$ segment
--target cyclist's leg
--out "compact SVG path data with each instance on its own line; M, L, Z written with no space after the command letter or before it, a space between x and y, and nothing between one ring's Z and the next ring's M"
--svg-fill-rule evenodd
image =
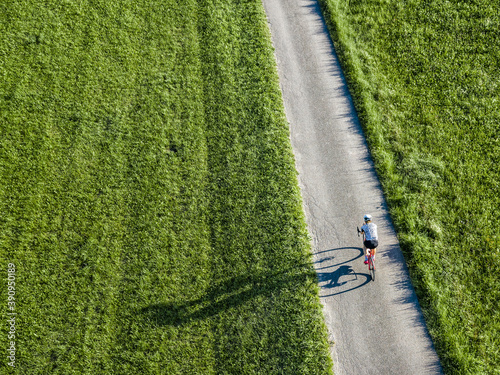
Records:
M375 261L376 250L378 246L378 240L372 240L371 243L372 256Z
M368 253L369 249L367 247L365 243L367 241L363 241L363 247L364 259L364 263L367 264L368 262Z

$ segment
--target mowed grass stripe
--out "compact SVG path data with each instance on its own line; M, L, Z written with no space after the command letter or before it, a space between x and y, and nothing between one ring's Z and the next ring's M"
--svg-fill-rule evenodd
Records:
M434 341L447 373L462 374L497 374L500 367L500 291L494 286L500 282L500 238L498 208L500 204L499 132L500 124L499 98L500 18L498 1L459 2L370 0L365 2L324 0L323 4L341 60L381 178L401 244Z
M19 323L17 366L19 373L122 373L208 374L213 373L327 373L331 368L300 201L265 17L259 1L229 2L189 1L180 4L170 1L57 3L4 3L0 54L10 57L1 61L0 72L5 78L0 86L1 130L1 258L4 263L13 262L18 267Z
M3 217L7 218L8 246L7 260L15 263L18 269L18 308L22 312L18 320L18 345L17 365L23 373L37 373L42 370L66 373L84 368L89 358L83 352L94 352L93 361L106 362L106 347L111 344L107 332L113 317L113 304L116 280L114 262L122 241L119 234L123 212L120 208L119 175L119 153L110 150L120 144L106 139L104 109L113 100L108 97L106 103L98 104L98 73L85 71L84 64L91 64L96 49L90 49L84 59L67 56L75 33L64 25L74 9L60 13L60 18L49 12L28 12L30 4L18 4L8 16L12 26L4 35L3 47L11 48L4 62L7 74L3 86L2 157Z
M143 63L152 66L139 97L142 106L135 111L139 121L145 119L150 123L143 133L135 133L132 138L143 140L136 150L138 165L130 167L135 175L131 181L134 193L129 206L133 213L128 228L131 237L123 260L125 272L121 290L122 304L117 321L119 333L116 340L114 364L114 373L132 373L139 369L145 373L180 373L213 374L211 320L193 317L198 307L189 302L201 298L211 281L210 259L211 253L208 242L209 230L206 223L206 214L209 209L205 185L207 172L202 90L203 86L198 49L199 43L197 32L197 2L187 2L172 12L172 5L163 10L151 9L146 12L151 28L160 30L165 25L175 25L172 41L159 50L175 48L175 56L166 61L152 49L152 54ZM165 36L161 34L150 38L157 41ZM141 174L136 171L144 170L147 174Z

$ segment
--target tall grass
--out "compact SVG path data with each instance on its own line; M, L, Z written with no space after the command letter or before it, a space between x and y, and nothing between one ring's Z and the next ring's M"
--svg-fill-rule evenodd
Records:
M26 0L0 4L0 222L1 264L16 264L17 325L15 369L9 369L6 360L1 362L2 371L21 374L157 374L272 373L326 374L331 366L297 183L267 27L260 1L129 1L38 2ZM6 325L1 325L1 344L7 347ZM2 301L6 301L6 288L2 288Z
M500 292L496 286L500 281L500 222L498 211L500 204L499 132L500 116L499 98L500 18L498 2L414 1L373 0L343 2L335 0L322 0L322 4L377 166L406 259L433 338L447 373L460 374L499 374L500 362Z

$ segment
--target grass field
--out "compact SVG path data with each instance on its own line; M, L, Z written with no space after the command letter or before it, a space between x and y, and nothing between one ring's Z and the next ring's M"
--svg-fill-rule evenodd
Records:
M406 259L433 338L447 374L500 374L500 222L500 78L500 24L499 1L406 1L384 0L352 1L322 0L323 8L373 154Z
M7 264L15 264L15 369L10 368L6 357L0 362L1 373L34 374L328 374L331 364L298 187L267 26L260 0L227 0L53 1L6 1L0 3L0 257L5 281L1 291L3 320L7 320ZM7 324L2 324L0 344L6 349L9 345Z

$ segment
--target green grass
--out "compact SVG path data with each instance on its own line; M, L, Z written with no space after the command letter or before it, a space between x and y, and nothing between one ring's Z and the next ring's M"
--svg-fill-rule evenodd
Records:
M386 0L352 1L323 0L322 4L380 176L398 234L429 328L446 371L450 374L500 374L500 218L498 211L500 204L500 105L499 65L500 57L500 5L499 1L400 1Z
M326 374L332 371L300 197L265 16L259 0L181 1L50 1L3 1L0 9L0 258L5 275L8 262L16 264L16 370L9 369L5 358L0 364L1 371L20 374ZM3 320L7 311L7 281L1 291ZM7 325L2 325L0 343L7 348Z

